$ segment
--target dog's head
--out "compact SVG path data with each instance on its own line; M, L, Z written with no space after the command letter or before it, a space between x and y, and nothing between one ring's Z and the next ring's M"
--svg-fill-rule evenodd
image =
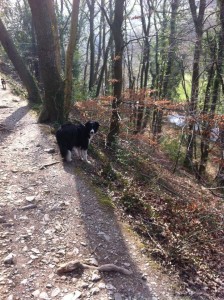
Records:
M86 129L90 136L93 136L98 130L99 126L100 126L98 122L92 121L88 121L85 125Z

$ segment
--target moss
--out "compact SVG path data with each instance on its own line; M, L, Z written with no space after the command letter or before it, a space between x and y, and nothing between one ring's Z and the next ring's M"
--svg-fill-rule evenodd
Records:
M98 200L101 205L111 209L114 209L115 207L110 197L103 192L100 188L94 187L94 190L97 196Z

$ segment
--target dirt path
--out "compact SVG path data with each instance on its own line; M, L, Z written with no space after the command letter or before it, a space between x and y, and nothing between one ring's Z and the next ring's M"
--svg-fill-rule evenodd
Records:
M127 225L119 221L114 211L100 205L87 182L80 178L77 166L82 169L82 163L74 161L70 164L63 164L58 153L58 149L53 135L47 133L48 127L36 124L36 116L29 109L26 102L12 95L8 89L6 91L0 90L1 101L0 106L0 260L0 300L47 299L61 299L65 300L84 299L113 299L117 300L158 299L170 300L177 299L187 299L173 294L171 280L155 268L142 252L140 242L134 234L129 230ZM56 274L59 264L73 260L85 261L91 259L92 264L103 264L112 263L132 271L131 276L115 272L99 272L93 268L87 268L78 273L74 272L60 276ZM57 163L43 168L43 165Z

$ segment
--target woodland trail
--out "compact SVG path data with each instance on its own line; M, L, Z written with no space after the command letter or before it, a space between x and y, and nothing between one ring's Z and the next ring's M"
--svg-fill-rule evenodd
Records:
M75 300L75 299L156 300L188 299L173 294L175 284L170 278L162 273L141 251L141 243L125 223L121 222L114 211L100 204L90 185L80 174L84 163L75 161L70 164L63 164L61 160L55 140L48 126L37 124L35 112L29 110L26 102L15 96L8 90L0 90L1 101L0 106L0 238L0 300L51 299ZM132 275L126 275L116 272L100 272L93 268L88 268L77 272L73 272L59 276L56 272L60 264L75 260L101 266L103 264L111 263L131 271Z

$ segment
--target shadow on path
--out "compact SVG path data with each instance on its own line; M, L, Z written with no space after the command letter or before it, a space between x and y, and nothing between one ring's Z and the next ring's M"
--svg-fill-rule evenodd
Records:
M84 184L88 182L88 178L83 180L79 178L74 169L74 163L64 163L64 168L65 172L70 173L75 181L82 215L83 223L85 227L86 237L90 253L96 258L100 265L105 264L115 264L132 271L132 275L125 275L113 272L103 273L103 279L106 284L111 284L114 288L113 293L119 293L126 299L132 299L141 300L145 299L149 300L153 297L152 292L143 277L145 270L140 270L136 264L139 258L136 249L136 245L125 240L121 227L112 208L101 205L93 191L91 191L91 187ZM92 173L91 166L88 166L88 172ZM82 163L75 161L75 164L79 165L84 163ZM130 253L130 248L131 248L132 257Z
M0 109L0 143L1 143L10 135L17 125L17 124L29 111L30 110L29 105L25 105L27 106L20 107L4 119L2 117L5 115L3 114L2 113Z

